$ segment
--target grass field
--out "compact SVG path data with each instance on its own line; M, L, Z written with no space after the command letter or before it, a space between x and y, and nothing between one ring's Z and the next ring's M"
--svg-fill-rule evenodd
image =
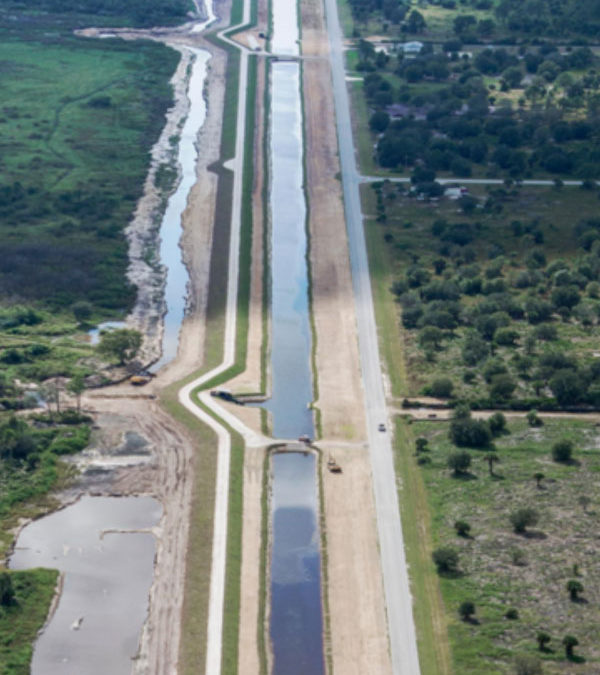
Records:
M46 619L48 608L54 594L58 573L53 570L37 569L24 572L9 572L15 594L15 603L8 606L0 606L0 634L2 638L0 642L0 672L4 675L29 675L32 652L32 645Z
M500 461L490 476L484 451L473 451L472 469L465 479L453 478L446 464L447 457L453 449L444 423L420 422L412 424L412 433L429 439L431 462L421 468L432 515L432 546L452 546L460 553L459 574L440 577L440 583L445 603L451 647L457 673L512 673L512 662L516 653L538 654L546 673L566 672L567 664L560 642L567 633L576 636L581 644L578 652L586 660L575 672L592 673L597 671L600 654L596 633L600 595L599 572L596 551L599 532L595 501L600 463L597 451L598 433L595 425L561 420L547 420L542 427L532 428L522 419L508 423L510 433L495 442ZM520 507L534 507L539 513L539 522L528 535L515 534L509 521L510 514ZM574 440L576 460L569 466L552 461L550 450L552 443L563 438ZM457 611L462 601L473 601L476 606L477 623L460 621ZM572 602L565 587L570 579L578 579L584 586L583 602ZM547 631L553 638L548 651L539 653L535 637L539 631ZM458 537L453 525L459 519L471 524L471 537ZM518 619L509 620L504 615L511 607L518 611ZM545 476L539 489L533 477L538 471ZM524 559L516 564L515 551L520 551ZM589 497L592 504L582 506L581 497Z

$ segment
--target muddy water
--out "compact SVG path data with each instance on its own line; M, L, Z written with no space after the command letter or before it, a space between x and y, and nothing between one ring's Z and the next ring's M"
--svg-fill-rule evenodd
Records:
M13 569L44 567L59 569L64 575L64 586L56 612L35 646L31 675L129 675L138 646L140 632L147 613L149 590L152 582L155 551L155 542L152 534L138 531L156 526L161 516L162 508L156 500L149 498L118 498L84 497L69 507L33 522L21 531L9 565Z
M154 373L176 357L178 346L179 330L185 314L188 278L188 273L182 259L180 245L182 215L185 209L190 190L196 181L196 164L198 153L197 138L206 116L206 102L204 98L204 86L210 54L203 50L189 48L195 56L188 92L190 107L188 115L181 133L178 155L181 177L178 187L169 199L160 230L161 243L160 250L160 261L167 269L165 296L167 311L164 317L164 329L161 359L151 368Z

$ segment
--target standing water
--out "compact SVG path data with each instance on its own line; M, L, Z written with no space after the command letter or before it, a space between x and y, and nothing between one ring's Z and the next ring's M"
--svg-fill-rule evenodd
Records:
M303 435L314 437L313 415L309 407L314 395L310 368L311 338L309 314L306 220L306 203L304 195L302 113L300 67L296 61L271 63L270 186L271 256L271 309L272 329L271 352L272 396L266 405L272 415L274 437L293 439ZM316 471L316 456L312 453L286 452L272 456L270 596L270 636L273 658L272 675L324 675L320 544ZM273 0L273 32L272 49L275 54L293 56L298 54L298 21L295 0Z
M162 508L156 500L149 498L117 498L83 497L78 502L29 524L20 533L10 563L11 569L25 569L37 567L57 568L64 573L64 582L58 606L50 622L36 643L31 670L32 675L129 675L138 647L140 632L148 610L148 596L153 576L155 542L152 533L139 531L156 526L161 516Z
M167 311L164 317L164 329L161 358L151 369L156 373L160 368L170 362L177 354L180 327L184 317L186 304L188 277L188 273L181 256L180 241L182 215L186 207L189 193L196 180L196 164L198 153L197 138L206 116L206 103L204 97L204 83L210 54L203 50L191 49L195 56L188 91L190 107L180 138L178 160L181 172L181 179L176 190L169 199L160 230L161 241L160 254L161 264L167 267L167 276L165 290L165 299Z

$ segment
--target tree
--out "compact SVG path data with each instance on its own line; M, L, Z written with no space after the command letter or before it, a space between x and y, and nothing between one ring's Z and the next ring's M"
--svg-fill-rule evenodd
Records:
M493 465L500 462L500 457L495 453L488 453L485 457L486 462L487 460L490 477L494 477Z
M40 389L42 397L48 402L48 408L51 413L51 404L55 405L57 414L60 414L61 408L61 393L63 389L63 386L61 382L58 378L53 378L53 379L45 381Z
M490 387L489 386L490 396L494 399L504 401L510 399L517 385L516 381L507 373L501 373L493 377Z
M550 388L558 403L562 406L573 405L580 401L585 394L585 388L581 378L576 372L571 369L561 369L554 374L549 383Z
M421 330L418 337L419 345L425 350L431 349L436 350L440 348L444 335L443 331L439 327L427 325Z
M458 611L459 615L463 621L467 622L471 621L475 613L476 609L474 603L470 601L463 601L459 607Z
M567 635L563 638L562 643L565 648L565 654L567 659L572 659L574 655L573 652L574 648L579 644L577 638L571 635Z
M92 317L93 310L93 306L89 302L81 300L77 302L72 305L71 309L75 318L80 324L85 322Z
M77 374L67 383L67 391L76 397L77 412L79 413L81 408L81 396L85 389L85 383L83 375Z
M538 649L541 651L547 651L547 645L551 640L551 636L547 632L543 631L539 631L536 636L536 640L538 644Z
M541 481L545 478L544 474L540 472L536 472L533 476L533 477L536 481L536 486L538 489L542 489L541 486Z
M552 449L552 457L555 462L565 463L569 463L572 459L573 447L573 442L567 439L563 439L553 444Z
M567 583L566 588L570 595L571 601L576 602L579 598L579 594L583 592L583 587L582 583L577 580L569 580Z
M15 593L12 581L12 577L10 573L6 571L0 572L0 606L7 607L15 604Z
M537 524L539 517L538 513L534 508L526 507L513 512L510 516L510 521L513 527L515 533L522 534L526 532L526 528Z
M470 524L465 521L459 520L454 523L454 527L458 535L465 538L469 538L471 528Z
M118 329L101 333L100 342L97 349L103 354L108 357L116 358L119 365L124 365L126 361L132 360L136 355L142 343L142 336L139 331L130 329Z
M412 10L408 17L406 26L409 33L421 33L425 31L427 27L426 21L421 13L416 10Z
M432 559L437 569L438 573L455 573L458 569L459 557L457 551L451 547L442 547L435 549L432 553Z
M447 462L449 468L453 470L454 477L466 474L471 464L471 455L465 451L461 451L449 455Z
M477 24L477 18L473 15L459 15L454 19L453 24L453 28L454 32L458 35L474 29Z
M389 116L386 112L382 111L376 111L371 117L369 121L369 125L372 131L377 133L381 133L385 131L389 125L390 120Z

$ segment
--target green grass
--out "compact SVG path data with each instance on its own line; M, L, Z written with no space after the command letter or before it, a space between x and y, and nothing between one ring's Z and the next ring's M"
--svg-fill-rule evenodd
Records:
M196 451L193 463L194 471L194 481L186 564L185 592L182 613L182 631L179 655L179 667L182 675L192 675L204 668L206 660L207 621L212 557L210 553L213 534L214 503L216 472L216 456L217 440L214 432L178 403L177 392L182 383L178 383L164 392L160 402L173 418L186 426L193 435L196 443Z
M597 601L600 596L597 556L590 553L597 549L598 528L595 517L595 495L592 487L600 470L600 463L596 450L597 429L589 423L548 419L542 428L530 428L523 419L509 423L510 434L497 440L496 445L501 462L495 469L496 477L490 477L483 451L474 451L470 481L452 478L445 461L453 447L447 438L447 424L424 422L413 423L413 433L429 439L432 462L421 469L426 486L432 520L434 545L451 545L459 551L461 576L441 578L440 583L446 606L451 647L457 671L464 673L509 673L515 653L535 653L535 634L541 629L553 635L553 651L542 655L546 673L565 672L564 653L559 644L565 634L570 633L577 636L581 644L579 651L589 664L582 672L594 672L600 657L595 631L598 619ZM541 516L532 539L514 534L509 522L509 513L522 506L534 507ZM576 444L576 464L566 466L552 462L549 449L553 441L570 437ZM567 581L573 578L573 564L578 564L588 604L571 603L565 588ZM458 620L457 608L465 599L475 602L480 623L476 626ZM459 518L472 524L471 538L465 539L456 535L452 524ZM526 567L512 564L512 550L521 548L527 559ZM592 497L591 513L586 513L577 501L582 495ZM520 619L512 622L504 618L505 611L512 606L519 611ZM533 476L537 472L544 473L543 489L537 489Z
M30 664L33 650L32 645L44 623L54 594L58 575L57 570L35 569L26 571L10 572L16 600L14 605L0 608L0 674L5 675L28 675L30 671Z

